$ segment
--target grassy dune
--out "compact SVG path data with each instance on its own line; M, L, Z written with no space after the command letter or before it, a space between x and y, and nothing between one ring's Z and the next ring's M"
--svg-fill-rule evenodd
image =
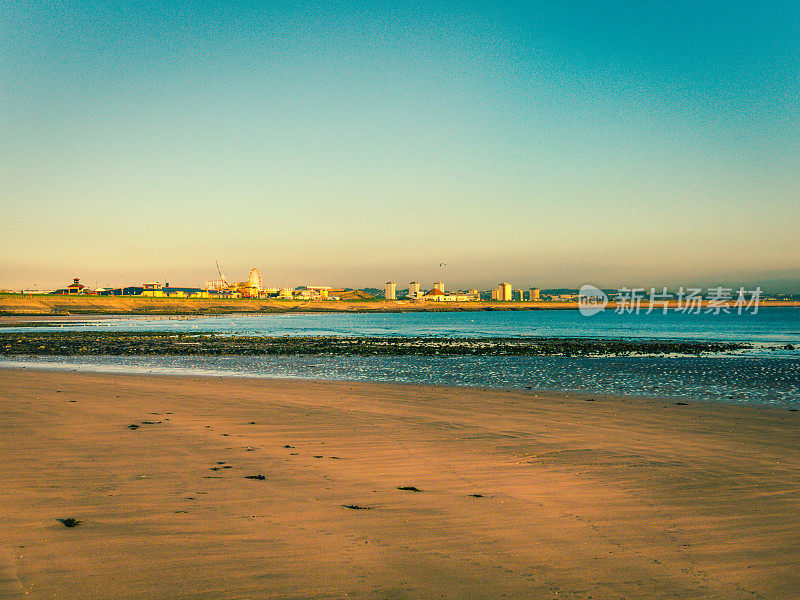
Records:
M93 296L38 296L12 296L0 297L0 315L59 315L92 314L214 314L239 312L244 313L315 312L365 312L482 310L490 308L502 309L549 308L577 308L576 303L554 303L452 302L448 303L374 300L352 301L310 301L263 299L193 299Z
M388 301L382 299L351 301L315 301L260 299L195 299L95 296L37 295L9 295L0 297L0 316L40 316L105 314L109 315L132 314L196 315L209 314L241 313L326 312L432 312L498 310L575 310L579 305L575 302L500 302L496 301L466 302ZM799 307L800 303L789 301L764 301L760 306ZM615 303L609 303L608 308L613 310Z

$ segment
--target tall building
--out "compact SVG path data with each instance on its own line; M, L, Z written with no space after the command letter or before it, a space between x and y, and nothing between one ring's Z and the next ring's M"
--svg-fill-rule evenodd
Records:
M538 288L531 288L529 294L529 300L532 301L539 301L540 299L540 289Z
M441 292L445 292L444 285L445 284L441 281L434 282L434 286L433 284L434 289L437 289L441 291Z
M417 281L413 281L408 284L409 286L409 290L408 294L409 298L415 299L421 297L421 290L420 285Z
M498 284L498 288L497 288L499 301L512 301L512 287L510 283L503 282Z
M396 286L395 282L386 282L385 287L385 296L386 300L396 300Z

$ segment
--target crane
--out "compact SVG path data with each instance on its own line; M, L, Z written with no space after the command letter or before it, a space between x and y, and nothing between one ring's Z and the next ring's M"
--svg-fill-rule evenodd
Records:
M221 269L219 261L217 259L216 264L218 271L219 276L222 283L226 288L229 287L229 286L225 277L221 270Z

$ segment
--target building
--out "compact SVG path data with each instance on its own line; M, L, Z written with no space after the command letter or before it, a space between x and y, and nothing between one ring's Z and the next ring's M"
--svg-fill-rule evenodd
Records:
M386 300L396 300L396 286L395 282L386 282L385 287L385 296Z
M138 296L142 295L143 289L141 286L128 286L124 287L110 289L106 289L104 292L99 292L99 295L108 296Z
M498 284L497 292L497 296L496 300L501 301L512 301L512 287L510 283L503 282Z
M205 285L205 289L211 291L222 291L228 289L228 283L221 279L206 281Z
M434 287L433 289L425 293L423 297L424 300L433 300L438 301L442 299L445 295L441 289Z
M151 282L149 283L144 283L140 286L133 286L103 290L99 295L128 296L138 296L156 298L180 298L207 299L213 297L218 298L223 297L227 298L239 296L233 292L226 291L218 293L200 288L178 287L173 287L168 284L162 285L157 282Z
M251 298L258 298L260 292L259 288L252 284L251 280L244 282L238 282L233 286L229 289L234 290L239 293L240 297Z
M529 300L533 302L534 301L539 301L540 299L540 289L538 288L531 288L529 292Z
M67 286L66 291L67 294L81 294L86 287L80 283L79 278L74 278L73 283Z
M522 289L517 289L519 290L513 290L512 296L514 301L518 301L522 302L524 299L524 293Z
M162 287L160 283L155 282L142 283L143 290L141 295L147 297L163 297L164 294L161 291Z
M442 302L467 302L474 301L477 299L471 295L461 294L446 294L435 288L426 294L423 299L427 301Z
M212 297L241 297L236 292L227 292L215 293L206 289L181 287L172 287L168 283L163 286L159 282L142 283L141 288L132 287L113 290L111 295L139 295L144 297L165 298L202 298L207 299ZM139 290L138 294L134 293Z
M329 300L329 294L331 290L331 286L307 286L307 289L312 291L312 299L325 300Z
M434 289L439 289L443 294L445 291L444 283L442 281L438 281L433 284Z
M200 298L207 299L211 297L211 295L209 291L199 288L186 288L166 286L161 289L161 293L163 297L180 298Z
M419 283L415 281L408 283L409 287L408 297L412 299L420 299L422 296L421 288Z

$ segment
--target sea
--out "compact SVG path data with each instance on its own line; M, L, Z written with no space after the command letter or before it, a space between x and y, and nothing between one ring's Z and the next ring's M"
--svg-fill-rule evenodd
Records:
M177 374L207 376L322 379L464 386L491 388L570 391L579 393L662 397L676 401L693 400L779 407L792 410L800 408L800 307L761 308L756 312L733 313L659 311L632 313L602 312L588 317L575 310L482 311L474 312L240 314L197 317L174 316L118 317L39 323L35 326L3 327L2 333L30 331L76 331L210 333L218 335L414 337L445 338L571 338L746 342L750 349L719 354L569 357L477 356L350 356L335 355L265 356L170 356L0 357L0 366L125 373Z

